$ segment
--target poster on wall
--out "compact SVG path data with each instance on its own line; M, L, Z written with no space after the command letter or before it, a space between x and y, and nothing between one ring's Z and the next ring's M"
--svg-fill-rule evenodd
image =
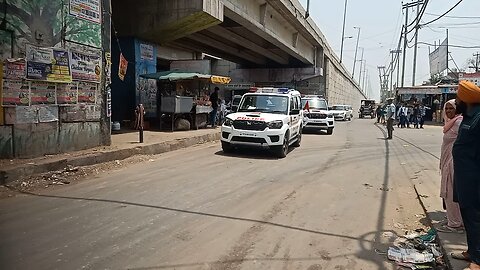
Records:
M77 94L77 85L76 81L71 83L65 84L57 84L56 92L57 100L57 104L76 104L78 99Z
M127 73L128 62L125 58L122 53L120 54L119 69L118 73L119 79L123 81L125 79L126 71Z
M26 75L27 79L39 80L53 82L67 83L72 81L72 78L70 68L69 54L67 50L55 48L48 48L38 47L27 44L26 47L26 52L27 70Z
M137 92L139 93L140 97L140 101L144 106L146 114L149 117L154 117L157 113L157 87L156 80L150 79L145 79L140 77L138 80L137 85Z
M15 110L15 123L20 124L34 123L38 123L38 108L35 106L30 106L22 107L24 106L20 107L16 107Z
M28 106L30 103L30 95L29 86L28 82L20 80L3 79L2 105L6 106L11 105L24 106Z
M72 79L77 80L87 81L100 82L101 78L101 64L102 60L101 51L93 53L80 52L72 50L71 53L71 65Z
M25 68L26 66L25 61L21 60L12 60L8 59L4 61L3 78L8 79L20 79L25 78Z
M38 109L38 121L43 123L48 122L54 122L58 121L58 107L56 106L39 106Z
M101 9L100 0L70 0L69 7L69 11L70 15L99 24L101 23Z
M84 82L78 82L78 103L85 103L94 104L96 101L96 96L98 87L98 83Z
M146 44L141 43L140 46L140 56L142 60L154 60L154 48L152 45Z
M32 105L41 104L55 104L56 102L56 86L54 83L38 81L32 81L31 84L30 88L31 98L31 103Z

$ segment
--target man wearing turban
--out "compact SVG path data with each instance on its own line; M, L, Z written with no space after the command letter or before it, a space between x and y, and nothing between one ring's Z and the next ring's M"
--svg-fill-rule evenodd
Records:
M459 85L456 103L457 103L457 112L463 114L463 120L460 126L458 136L453 146L454 176L454 200L459 203L461 213L465 228L467 239L468 250L460 254L451 254L455 258L460 258L468 260L471 262L468 269L473 269L480 270L480 88L470 82L462 81Z

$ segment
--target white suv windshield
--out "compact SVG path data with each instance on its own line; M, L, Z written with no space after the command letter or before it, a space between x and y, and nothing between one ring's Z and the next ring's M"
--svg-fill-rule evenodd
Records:
M309 108L312 109L326 110L328 109L326 101L321 99L302 99L302 105L303 109L306 105L306 104L308 100Z
M246 95L243 99L237 112L264 112L271 113L288 114L288 97L284 96L262 95Z

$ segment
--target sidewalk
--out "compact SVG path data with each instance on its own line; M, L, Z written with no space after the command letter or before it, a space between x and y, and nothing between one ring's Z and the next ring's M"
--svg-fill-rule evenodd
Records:
M0 184L5 184L13 181L22 176L64 169L67 165L74 166L85 166L117 160L121 160L136 155L153 155L188 147L198 144L213 141L220 139L220 129L203 129L187 131L166 132L148 131L144 131L144 143L140 144L138 131L130 131L117 134L112 134L112 145L99 147L67 153L55 155L46 155L41 157L30 159L0 159Z
M421 177L414 186L416 190L420 200L433 227L436 228L440 226L439 223L445 219L445 210L443 210L441 198L439 197L440 185L440 177L437 171L428 171L426 177ZM468 266L467 262L452 259L450 255L453 252L461 252L466 250L466 239L465 234L437 232L439 240L441 243L448 264L452 270L462 270ZM438 179L438 181L433 181L430 179Z

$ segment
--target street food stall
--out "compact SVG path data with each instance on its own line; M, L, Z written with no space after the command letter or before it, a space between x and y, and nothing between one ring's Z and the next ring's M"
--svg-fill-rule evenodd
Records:
M168 123L172 131L180 129L196 129L206 127L207 123L208 115L212 110L211 104L209 100L210 92L210 87L214 84L227 84L232 80L228 77L197 73L193 72L171 71L166 71L149 74L139 75L146 79L157 80L158 117L160 122L160 130L164 124Z

